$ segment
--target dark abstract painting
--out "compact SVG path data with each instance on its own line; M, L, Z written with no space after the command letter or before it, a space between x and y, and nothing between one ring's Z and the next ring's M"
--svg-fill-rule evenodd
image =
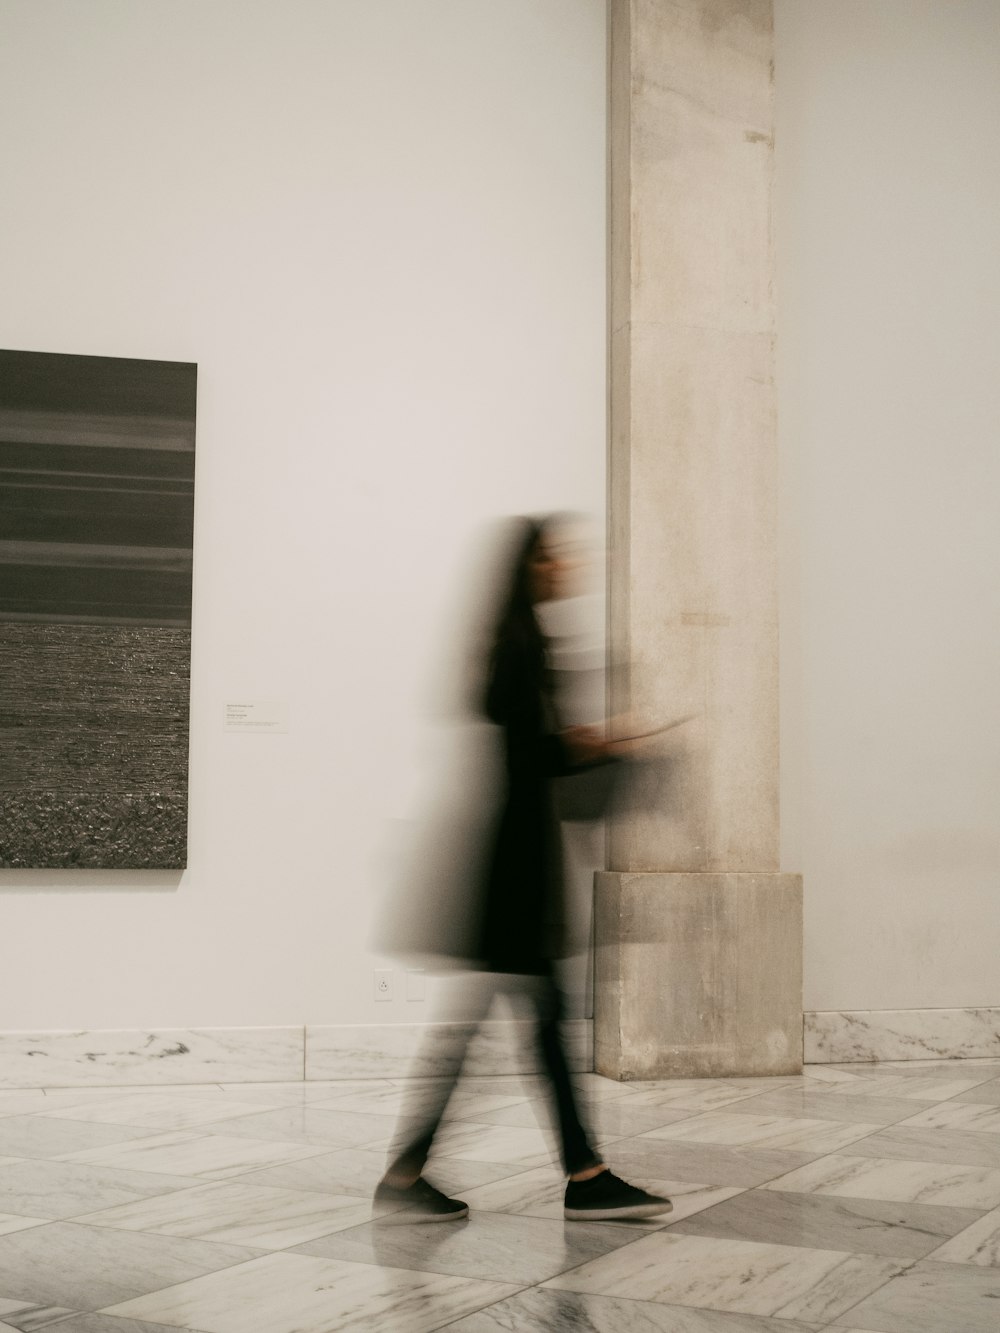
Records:
M0 350L0 867L179 868L186 865L190 652L196 372L194 364Z

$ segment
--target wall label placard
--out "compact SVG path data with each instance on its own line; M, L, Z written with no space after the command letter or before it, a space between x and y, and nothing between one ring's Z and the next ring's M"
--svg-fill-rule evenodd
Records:
M229 732L284 734L288 732L287 707L284 701L250 701L225 703L225 730Z

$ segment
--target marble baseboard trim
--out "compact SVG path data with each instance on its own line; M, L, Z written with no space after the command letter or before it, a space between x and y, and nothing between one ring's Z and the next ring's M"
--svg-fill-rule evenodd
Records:
M431 1077L448 1073L448 1054L456 1041L461 1041L469 1027L460 1023L382 1025L318 1026L306 1028L306 1080L329 1080L342 1078ZM533 1040L533 1025L525 1021L488 1021L482 1024L472 1041L463 1071L470 1075L481 1076L538 1072L543 1067ZM593 1022L589 1019L572 1019L563 1025L570 1067L577 1071L593 1071Z
M805 1062L815 1064L906 1060L1000 1058L1000 1007L986 1008L808 1012L804 1014Z
M0 1032L0 1089L146 1086L209 1083L274 1082L439 1075L444 1070L441 1058L466 1025L449 1023L324 1026L305 1027L47 1032ZM467 1074L482 1075L538 1072L541 1067L530 1022L493 1021L482 1024L473 1040L465 1067ZM574 1071L593 1070L593 1025L590 1019L573 1019L564 1025L569 1062Z
M244 1082L296 1081L302 1079L304 1064L304 1028L298 1027L48 1032L40 1033L0 1032L0 1088L52 1088Z

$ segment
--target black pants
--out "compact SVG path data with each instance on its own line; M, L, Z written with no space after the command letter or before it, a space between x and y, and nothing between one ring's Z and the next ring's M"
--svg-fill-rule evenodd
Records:
M599 1154L592 1148L580 1117L559 1028L563 1013L562 996L552 975L528 976L492 973L479 990L478 1011L473 1019L463 1023L442 1025L440 1030L431 1030L424 1053L431 1057L431 1067L442 1073L434 1085L421 1085L417 1093L420 1109L404 1110L404 1122L410 1120L411 1127L406 1131L402 1148L396 1150L389 1168L390 1173L412 1174L423 1169L461 1071L470 1042L497 995L506 994L513 1000L526 1000L534 1010L535 1040L550 1082L553 1109L558 1127L562 1164L569 1175L601 1162Z

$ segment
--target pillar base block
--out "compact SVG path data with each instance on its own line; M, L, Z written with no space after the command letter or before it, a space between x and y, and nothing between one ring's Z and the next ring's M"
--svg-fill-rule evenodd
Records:
M802 881L799 875L748 872L714 873L600 872L596 875L595 947L595 1068L598 1073L621 1081L692 1077L769 1076L801 1073L803 1060L802 966Z

